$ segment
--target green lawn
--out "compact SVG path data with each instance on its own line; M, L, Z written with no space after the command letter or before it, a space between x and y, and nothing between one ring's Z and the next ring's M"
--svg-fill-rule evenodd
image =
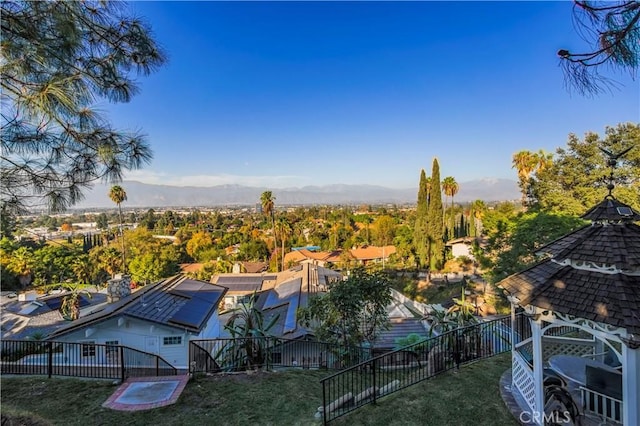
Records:
M1 387L3 426L18 425L152 425L319 425L314 416L317 407L322 405L320 379L328 374L323 371L293 371L289 372L243 374L203 377L190 382L175 405L142 412L117 412L100 406L118 388L110 382L61 378L48 379L44 377L2 377ZM431 425L516 425L501 399L498 390L498 378L509 366L510 355L506 354L464 367L458 372L450 372L416 385L380 400L376 406L367 406L338 420L335 424L350 425ZM20 417L19 421L11 423L4 421L7 414Z

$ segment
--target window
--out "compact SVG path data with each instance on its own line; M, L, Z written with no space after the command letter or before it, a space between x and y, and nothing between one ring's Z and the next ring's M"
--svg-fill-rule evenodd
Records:
M182 336L169 336L167 337L163 337L163 344L164 346L175 345L182 345Z
M117 353L118 349L119 341L107 341L105 342L106 348L106 353L109 357L109 355Z
M96 353L96 349L95 342L90 342L84 343L81 345L81 349L82 357L95 357Z

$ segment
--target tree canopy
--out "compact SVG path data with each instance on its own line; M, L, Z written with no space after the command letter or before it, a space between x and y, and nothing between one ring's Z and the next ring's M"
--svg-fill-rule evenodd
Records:
M549 166L534 173L529 182L532 208L542 211L575 215L581 215L607 195L611 169L608 165L608 158L601 149L603 148L613 153L619 153L630 147L635 147L618 160L618 164L614 171L614 188L613 195L622 202L630 205L640 211L640 137L640 124L627 123L605 128L604 138L593 132L588 132L582 139L573 133L569 135L566 148L558 148L553 160Z
M360 269L355 269L347 279L332 284L329 292L311 297L308 307L300 309L298 315L299 322L307 327L312 326L315 334L319 340L349 346L356 346L366 342L372 343L382 329L386 327L388 320L386 308L391 301L391 284L386 276L378 272L368 273Z
M1 201L15 211L25 211L31 207L45 205L52 211L60 211L80 200L83 191L95 181L116 182L121 181L124 171L138 168L150 161L152 153L142 133L117 130L94 108L95 102L103 99L113 102L128 102L138 90L134 76L151 74L166 61L165 56L151 35L149 27L140 19L128 15L123 3L108 1L3 1L0 10L2 33L2 61L0 65L2 95L1 132L3 149L0 155L0 179Z
M580 35L590 46L587 52L577 53L563 48L558 52L565 75L565 82L568 87L577 89L582 94L594 94L600 92L612 82L600 74L600 69L606 65L615 70L623 71L627 69L634 78L640 63L640 2L633 0L599 2L586 0L574 0L574 21L576 28Z
M428 217L428 228L429 248L430 270L436 270L441 268L444 262L444 215L441 192L440 181L440 172L438 160L434 157L432 165L431 184L429 194Z

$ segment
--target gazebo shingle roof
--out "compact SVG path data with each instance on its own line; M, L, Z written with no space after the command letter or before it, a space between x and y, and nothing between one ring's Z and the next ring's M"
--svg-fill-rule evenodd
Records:
M623 328L634 334L640 334L640 292L639 277L622 274L595 273L590 270L576 269L568 265L562 266L549 258L521 272L513 275L500 282L499 286L517 298L521 306L531 305L561 313Z
M595 222L602 221L618 221L623 220L640 221L640 213L633 210L627 205L620 202L611 196L607 196L604 200L587 211L581 218Z
M570 259L576 261L586 261L600 264L615 265L618 269L627 270L640 268L640 226L628 222L613 225L597 223L581 228L539 249L538 253L548 253L558 260Z
M628 333L640 336L640 227L631 221L640 219L640 214L609 196L586 213L583 218L594 222L540 248L537 253L545 253L552 256L523 271L510 276L499 282L498 286L517 298L521 306L529 305L626 329Z

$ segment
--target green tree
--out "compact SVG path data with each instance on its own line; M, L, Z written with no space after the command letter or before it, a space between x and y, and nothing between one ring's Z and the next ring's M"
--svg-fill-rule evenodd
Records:
M428 265L429 261L428 216L428 209L429 183L424 170L422 168L420 176L416 214L414 229L414 234L413 241L418 262L420 267L424 267Z
M16 228L16 218L12 211L8 207L6 203L0 201L0 239L6 237L11 239Z
M121 261L122 263L122 257L120 252L115 247L97 246L92 249L89 253L90 258L94 264L100 269L106 272L109 276L113 278L117 272L122 268Z
M269 332L280 316L276 315L266 319L261 311L255 305L257 297L255 292L247 303L242 303L237 308L233 309L225 327L233 339L216 354L216 359L228 369L236 370L242 368L249 369L260 368L269 361L267 348Z
M527 200L529 196L529 182L530 176L535 170L538 161L536 155L530 151L526 150L522 150L514 154L512 158L512 168L517 169L519 187L520 187L522 194L522 204L524 208L527 204Z
M261 195L260 201L262 207L262 211L264 215L271 219L271 228L273 236L274 242L273 248L275 252L277 247L277 243L275 225L275 198L272 193L272 191L264 191Z
M374 220L373 227L375 231L375 241L376 245L384 246L388 245L392 243L395 237L396 233L396 222L391 216L387 215L380 215Z
M281 248L282 254L281 252L282 264L282 270L286 270L285 259L284 261L285 255L285 243L290 237L292 233L292 229L290 224L284 215L283 217L280 217L276 223L276 231L280 238L282 246Z
M158 281L177 273L179 269L176 258L176 255L172 247L162 247L159 251L159 253L147 252L135 257L130 263L129 269L134 282L146 284Z
M298 314L299 322L307 327L312 327L316 336L319 340L347 346L358 346L365 342L372 344L381 331L387 327L388 319L386 308L391 301L391 285L386 275L379 272L368 273L361 269L355 269L347 279L331 284L328 293L311 296L308 307L299 309Z
M48 288L56 289L61 288L67 291L63 297L62 303L59 309L63 317L68 320L73 321L77 320L80 316L80 300L82 295L91 298L91 294L88 289L92 286L82 283L62 282L49 285Z
M470 236L477 237L481 235L482 231L482 219L484 215L486 210L486 206L483 200L474 200L471 205L470 224Z
M108 229L108 218L106 214L105 213L101 213L97 216L96 221L96 227L101 230L104 230Z
M454 177L448 176L450 177L445 177L442 183L442 190L446 197L451 197L451 204L449 210L449 220L447 221L447 225L449 232L446 238L451 239L453 236L453 230L455 226L454 221L455 216L454 211L454 202L453 204L454 196L459 192L459 185L456 181Z
M186 250L187 254L200 263L203 260L202 253L214 247L213 239L209 233L203 231L195 232L186 244Z
M122 247L122 262L123 272L126 273L126 249L123 230L123 221L121 203L127 200L127 195L125 191L120 185L115 185L110 188L109 197L113 202L117 204L119 217L119 228Z
M36 261L32 250L26 247L20 247L8 255L8 261L6 265L6 268L17 276L20 283L23 288L29 285L32 280L33 271L36 265Z
M82 254L73 259L71 267L74 274L79 284L87 284L91 283L93 274L93 265L88 255L86 254Z
M584 225L584 221L574 216L563 215L539 212L529 212L516 215L506 215L497 221L495 226L491 224L487 247L484 251L484 259L489 261L484 266L490 268L489 278L494 283L533 264L539 260L535 253L542 246Z
M428 210L428 227L429 249L430 270L437 270L442 267L444 260L444 239L443 208L440 185L440 173L438 160L434 157L432 168L431 181L431 185Z
M566 49L562 49L557 52L562 61L566 85L570 88L574 88L584 94L596 94L611 85L611 81L600 74L599 69L605 65L619 71L628 70L633 77L637 71L640 61L640 2L632 0L601 2L585 0L574 0L574 20L579 33L590 46L591 50L583 53L573 53Z
M128 102L138 90L133 77L149 74L165 62L165 57L151 36L148 26L139 19L128 16L121 2L32 1L3 1L0 6L2 27L2 62L0 66L2 95L1 136L3 149L0 155L0 192L2 200L14 211L22 211L45 202L51 211L60 211L82 199L83 190L99 179L114 182L120 181L125 170L137 169L150 161L152 155L143 135L116 130L94 109L94 102L103 99L114 102Z
M608 194L608 186L611 169L608 165L608 159L601 149L603 148L613 153L619 153L630 147L635 147L620 159L614 171L614 187L613 194L616 198L640 211L640 128L640 124L626 123L606 128L604 137L589 131L582 139L572 133L568 136L567 148L558 148L553 161L548 167L536 173L531 180L531 201L533 208L542 211L576 215L580 215L600 201Z

